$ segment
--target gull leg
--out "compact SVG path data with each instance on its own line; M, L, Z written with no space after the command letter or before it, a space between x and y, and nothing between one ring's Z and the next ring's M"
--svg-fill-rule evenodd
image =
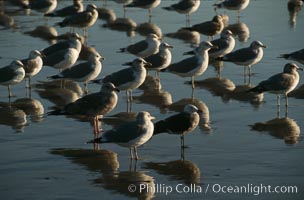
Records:
M181 142L181 148L184 149L185 148L184 143L184 135L182 135L180 136Z
M286 102L285 108L286 106L285 117L289 116L288 115L288 96L289 95L285 94Z
M132 147L129 148L130 152L130 158L132 161L133 158Z
M139 160L138 154L137 147L134 147L135 157L136 160Z
M10 99L13 95L11 89L11 85L8 85L8 96Z

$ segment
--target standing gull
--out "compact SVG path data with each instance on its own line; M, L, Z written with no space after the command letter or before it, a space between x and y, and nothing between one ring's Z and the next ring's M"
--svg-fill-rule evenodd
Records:
M218 47L219 48L209 50L209 55L210 59L219 58L217 57L222 57L229 53L234 49L235 45L235 40L233 37L233 33L229 30L225 29L221 34L221 37L218 39L211 41L211 42L213 45Z
M170 5L172 6L167 7L163 7L163 9L171 11L175 11L182 14L186 14L186 22L187 26L190 25L190 15L198 10L198 9L200 5L200 0L182 0L177 3Z
M166 132L170 134L176 134L180 135L181 141L181 148L184 148L184 135L189 133L193 131L198 125L200 120L199 113L198 115L199 110L197 107L191 104L187 104L184 108L184 111L175 115L169 117L165 119L159 121L154 124L155 129L153 135ZM182 152L182 158L183 156L183 150Z
M48 77L48 78L55 79L64 79L71 80L79 82L84 82L85 84L85 90L88 91L87 84L87 82L92 80L96 78L100 73L102 69L102 65L100 61L104 60L104 59L100 54L96 53L95 54L91 54L89 58L89 61L82 63L76 65L71 67L64 70L60 73L56 75Z
M57 23L60 27L65 27L69 26L70 27L83 28L84 34L86 36L87 36L86 32L86 28L91 26L95 24L96 20L98 19L98 15L97 6L93 4L88 4L85 11L68 16L61 22Z
M73 5L67 6L63 8L59 9L49 13L46 13L45 16L50 17L65 17L81 12L83 12L83 6L82 1L84 0L73 0Z
M159 75L159 71L164 69L168 67L171 64L172 56L170 49L170 48L174 48L172 46L167 43L164 42L160 44L158 52L152 55L145 58L145 59L148 63L152 63L150 67L146 67L147 70L152 70L156 71L158 79L160 78Z
M238 18L240 15L240 10L243 10L249 5L250 1L251 0L225 0L221 2L213 5L214 7L215 5L215 9L220 8L224 8L230 10L237 10L238 14Z
M98 127L98 116L100 115L104 115L110 112L114 109L116 105L118 100L118 95L114 92L119 92L119 90L111 83L107 83L103 85L102 86L100 91L95 93L89 94L79 99L74 102L68 104L61 110L57 110L47 113L50 115L59 115L63 114L68 115L84 115L88 117L93 121L93 125L94 133L95 135L99 134L100 131Z
M130 150L130 157L131 159L135 158L137 160L139 159L137 151L137 147L142 145L149 141L153 134L154 128L154 124L150 121L156 118L150 115L150 113L145 111L142 111L137 114L136 119L135 121L127 122L122 124L116 128L108 131L104 132L101 137L87 142L88 143L116 143L124 147L128 147ZM133 157L132 149L134 149L135 157Z
M248 67L249 71L248 75L251 76L251 67L255 64L262 60L263 56L263 49L261 48L266 48L266 46L262 43L259 41L253 41L250 45L250 47L240 49L225 55L221 60L225 61L232 62L238 65L243 65L244 67L244 76L246 76L246 67Z
M129 4L126 5L126 7L138 7L144 9L148 9L149 13L149 20L150 20L152 15L151 14L151 9L152 9L156 7L160 4L161 0L133 0L133 2Z
M2 68L0 68L0 85L3 85L8 87L8 92L9 98L13 96L11 90L11 85L14 85L19 83L24 79L25 75L25 73L22 62L19 60L14 60L16 61L12 61L11 64Z
M280 58L284 58L289 60L293 60L298 62L304 65L304 49L300 49L302 50L295 51L291 53L286 54L282 54L281 53Z
M249 92L255 92L259 93L268 92L273 93L277 95L277 101L278 107L280 104L280 94L284 95L286 99L286 110L288 106L288 93L289 93L295 89L299 82L299 75L297 71L298 70L302 70L303 72L303 69L299 67L294 63L287 63L284 67L283 72L274 75L269 78L268 79L261 82L255 87L249 90Z
M131 65L131 67L123 69L108 75L101 79L96 80L92 81L92 82L101 84L110 82L114 84L119 90L126 90L127 101L132 103L132 90L138 88L144 81L146 77L146 71L145 66L149 67L151 64L146 62L143 58L137 58L133 60L133 62L126 63L123 65Z
M63 70L70 67L75 64L79 56L80 50L81 52L81 47L82 45L77 36L79 34L73 34L76 38L72 37L70 40L57 43L46 48L42 50L42 53L46 56L44 57L43 58L43 65L49 66L60 70Z
M153 34L148 34L150 35L147 35L146 39L138 42L134 44L128 46L124 48L121 48L119 52L127 52L136 56L144 58L153 54L157 52L160 44L160 39L157 35Z
M36 50L32 50L29 55L29 58L21 60L23 67L25 71L26 87L26 88L30 88L31 86L31 77L35 76L37 74L41 71L43 64L42 58L43 56L40 52Z
M178 75L182 77L191 77L192 89L192 93L193 91L195 86L194 85L194 76L199 76L205 72L208 66L209 58L208 51L212 48L216 48L211 43L207 41L204 41L200 43L200 45L194 51L195 55L189 58L187 58L179 62L169 65L170 66L162 71L169 72L170 72Z
M200 33L201 34L209 36L207 37L212 37L216 35L221 33L224 28L224 26L223 19L221 15L215 15L212 20L193 25L192 27L184 28L184 29L192 31L196 31Z

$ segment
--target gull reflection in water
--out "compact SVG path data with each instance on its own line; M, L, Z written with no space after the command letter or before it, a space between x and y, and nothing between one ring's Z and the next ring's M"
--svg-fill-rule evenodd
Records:
M172 104L172 97L170 93L161 89L161 85L159 79L156 78L151 76L147 76L144 83L138 88L144 91L143 92L140 96L133 96L134 101L141 103L143 103L153 105L157 107L163 112L165 112L165 108L170 105Z
M39 100L31 98L19 98L21 99L16 99L15 101L10 103L0 102L0 106L4 106L9 107L9 105L18 109L20 109L24 111L27 116L29 116L32 122L39 122L43 121L44 117L44 108L42 104Z
M51 149L50 152L52 154L59 155L63 156L67 158L73 163L83 166L87 169L94 172L107 173L114 173L118 171L119 165L117 154L111 151L107 150L99 150L83 149L63 148L59 148L57 149Z
M261 94L246 92L254 86L248 85L235 85L231 80L226 78L212 77L213 78L208 78L204 80L196 81L195 84L198 87L204 88L211 92L214 96L220 96L222 99L222 101L227 103L230 99L236 100L242 102L248 102L254 106L254 107L258 107L262 104L264 97L263 93L261 93Z
M184 160L174 160L176 161L164 162L149 162L143 163L143 167L144 169L155 170L157 173L169 176L171 179L175 180L182 181L186 184L190 184L193 183L197 184L200 183L201 175L201 173L199 167L195 164L190 161Z
M55 80L55 81L46 82L42 82L42 81L32 86L36 88L36 91L40 97L48 100L53 103L58 107L60 108L68 104L69 103L73 102L80 98L83 94L83 91L79 84L75 82L67 80L63 81L59 80Z
M232 31L232 32L236 37L237 35L238 40L241 42L247 42L250 36L250 31L248 26L247 25L247 24L240 22L237 23L228 25L227 28L228 30Z
M300 128L296 121L293 119L287 117L285 118L277 118L264 122L258 122L253 125L248 125L251 127L251 131L252 130L260 132L267 132L271 135L276 138L281 139L287 144L295 144L297 143L300 136Z
M111 191L117 192L126 196L132 197L136 197L140 199L153 199L155 191L155 186L153 177L147 175L142 172L134 171L136 170L122 171L118 171L119 167L119 162L116 153L108 150L100 150L78 149L68 149L64 148L62 149L51 149L50 152L51 154L60 155L65 157L69 159L72 163L77 164L84 167L88 170L93 172L97 172L101 173L101 177L97 178L93 180L93 184L102 186L104 188ZM141 183L150 188L147 190L142 190L141 193L138 189L134 192L130 192L130 188L128 188L130 184L134 184L134 187L139 188Z
M8 126L11 126L13 130L14 130L17 132L23 132L24 129L27 124L26 113L21 109L11 106L2 106L4 105L0 106L0 124Z

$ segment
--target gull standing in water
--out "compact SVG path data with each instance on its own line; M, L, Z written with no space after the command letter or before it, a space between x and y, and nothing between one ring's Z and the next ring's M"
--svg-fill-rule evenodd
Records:
M224 8L230 10L236 10L238 13L238 19L240 16L240 11L243 10L249 5L250 1L251 0L225 0L221 2L213 5L214 7L215 5L215 11L218 8Z
M148 9L149 13L149 21L151 21L151 16L152 18L151 11L152 9L158 6L161 2L161 0L133 0L133 2L129 4L126 5L126 7L138 7L144 9Z
M221 33L224 28L224 26L223 19L221 15L215 15L212 20L193 25L192 27L188 27L184 28L185 30L196 31L200 33L201 34L209 36L207 37L209 38Z
M88 143L115 143L119 145L124 147L128 147L130 150L130 159L136 158L134 159L138 160L139 159L137 149L137 147L142 145L144 144L151 139L154 129L154 125L151 120L155 119L154 117L149 114L151 113L144 111L142 111L137 114L136 119L135 121L127 122L122 124L116 128L108 131L104 132L101 137L95 139L87 142ZM135 156L134 158L133 153L132 151L134 149Z
M170 134L176 134L180 135L181 141L181 149L182 147L181 155L182 159L184 157L183 150L185 148L184 143L184 135L189 133L191 132L198 126L200 119L198 112L200 112L198 108L192 104L188 104L184 107L184 111L175 115L169 117L165 119L159 121L154 124L155 129L153 135L166 132Z
M19 83L24 79L25 75L25 70L24 70L22 62L19 60L14 60L16 61L12 61L11 64L2 68L0 68L0 85L3 85L8 87L8 95L9 99L13 96L11 90L11 85L14 85Z
M170 5L172 6L167 7L163 7L163 9L171 11L175 11L182 14L186 14L186 26L190 26L190 15L198 10L198 9L200 5L200 0L182 0L177 3Z
M289 60L293 60L298 62L304 65L304 49L300 49L302 50L295 51L291 53L285 54L281 54L279 58L284 58Z
M226 29L222 31L221 36L220 38L212 41L211 42L213 45L218 47L219 48L209 50L209 57L210 59L214 59L219 57L223 57L225 55L229 53L234 49L235 45L235 40L233 36L233 33L229 30Z
M87 32L86 28L89 27L93 26L98 18L98 15L97 6L93 4L88 4L85 11L68 16L61 22L57 23L60 27L70 27L83 28L84 36L87 37Z
M145 59L148 63L152 63L150 67L146 67L147 70L152 70L156 71L157 77L160 80L159 71L162 70L166 68L171 64L172 56L170 49L170 48L174 48L172 46L167 43L164 42L160 44L158 52L152 55L145 58Z
M46 13L45 16L50 17L65 17L78 13L83 12L83 6L82 1L84 0L73 0L73 5L67 6L58 10L56 10L52 12Z
M131 65L131 67L123 69L108 75L101 79L91 81L94 83L103 84L109 82L113 83L119 90L126 90L126 94L127 100L128 103L132 103L132 90L138 88L144 81L146 77L146 71L145 66L149 67L152 65L144 60L144 59L140 58L136 58L131 62L126 63L123 65Z
M99 54L97 53L93 54L90 54L88 62L81 63L71 67L64 70L60 73L56 75L48 77L48 78L52 79L71 80L79 82L84 82L86 91L88 94L88 90L87 85L88 81L94 80L100 73L102 69L102 66L101 61L105 59Z
M47 114L52 115L84 115L88 117L92 120L93 124L93 128L94 134L96 137L100 132L100 130L98 126L98 116L102 116L112 111L116 106L118 99L116 92L120 92L119 91L112 83L105 83L107 84L103 84L100 91L95 93L89 94L80 98L74 102L67 104L63 109L57 110L52 111Z
M249 70L248 77L249 75L249 82L250 84L251 71L251 67L255 64L261 61L263 57L263 48L267 48L266 47L262 42L258 41L253 41L250 45L249 47L240 49L227 54L219 60L221 60L231 62L235 63L235 64L244 66L244 78L246 78L246 70L247 66Z
M139 57L144 58L153 54L157 52L160 44L160 39L157 35L153 34L148 34L150 35L147 35L146 39L130 45L124 48L121 48L119 52L127 52L131 54L135 55Z
M42 61L43 54L37 50L32 50L29 55L29 58L21 60L23 67L25 71L26 86L26 90L27 89L31 88L31 77L35 76L37 74L41 71L43 64L43 59Z
M295 89L299 82L300 77L297 71L299 70L303 71L303 68L298 67L295 63L287 63L284 67L283 72L281 73L276 74L272 76L266 80L261 82L255 87L249 90L249 92L254 92L261 93L266 92L273 93L277 95L277 105L280 106L280 95L282 94L285 96L286 100L286 112L287 114L288 102L288 93L289 93Z
M208 41L204 41L200 43L200 44L192 53L196 54L195 55L191 57L170 65L165 69L161 71L167 72L171 72L182 77L191 77L192 89L192 96L193 98L194 87L195 89L194 82L194 78L195 76L199 76L205 72L208 66L209 61L209 57L208 52L211 48L217 48Z
M72 34L76 37L73 37L67 41L60 42L50 46L46 48L41 51L45 56L44 58L43 56L43 65L49 66L60 70L63 70L70 67L75 64L79 56L79 54L81 50L82 45L78 36L78 34Z

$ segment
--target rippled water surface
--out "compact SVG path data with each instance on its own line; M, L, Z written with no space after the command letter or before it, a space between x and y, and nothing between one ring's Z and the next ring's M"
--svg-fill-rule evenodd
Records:
M0 86L0 178L0 199L137 199L183 199L187 198L204 199L303 199L304 195L303 156L303 138L302 134L304 105L302 100L290 96L288 115L285 119L285 107L281 108L280 119L277 115L276 96L268 93L255 97L239 92L249 87L244 82L242 67L229 63L224 63L219 77L217 68L211 65L203 75L195 78L198 82L194 94L194 100L191 100L191 86L185 82L190 78L181 78L173 74L161 73L161 91L157 92L146 89L134 91L133 113L143 110L148 111L159 120L179 112L184 105L191 102L203 110L199 127L193 132L185 136L185 160L180 160L180 138L175 135L161 134L154 137L139 149L140 160L135 164L130 162L128 149L112 144L102 145L100 151L94 151L92 146L84 143L93 138L92 128L89 122L71 117L40 115L50 111L56 106L65 104L65 100L58 97L52 98L57 90L45 89L46 77L59 71L45 66L40 73L32 79L31 99L26 99L24 82L13 87L13 92L16 96L10 100L16 104L14 109L8 107L7 88ZM277 57L283 53L288 53L303 48L304 22L304 13L302 9L297 15L295 24L291 25L286 0L252 0L247 9L241 12L240 22L245 26L245 34L236 39L236 49L246 47L254 40L261 40L266 47L262 61L254 66L250 85L255 85L275 73L281 72L283 67L288 61ZM27 15L23 12L13 12L18 7L11 7L6 4L4 8L15 20L15 28L0 29L0 63L2 68L15 59L26 58L32 49L42 49L49 45L47 41L22 34L40 25L53 25L62 19L53 18L46 21L41 14L34 11ZM96 48L106 59L100 77L123 68L120 64L133 60L133 55L115 53L118 49L145 38L137 33L131 34L111 30L101 27L106 21L98 20L94 26L90 29L87 44ZM185 26L185 16L160 9L177 1L163 0L160 6L152 10L152 22L159 26L163 34L173 32ZM108 130L121 119L125 120L133 114L125 114L127 107L125 93L121 91L117 107L109 115L122 115L122 118L106 118L102 123L102 129ZM200 9L191 16L191 25L209 20L215 15L212 5L215 1L201 1ZM164 37L164 41L172 45L173 62L181 60L183 52L191 50L190 45L180 40ZM297 186L298 194L258 193L256 186L262 185L277 186ZM148 21L148 11L129 8L125 16L140 24ZM70 93L58 92L63 96L76 99L83 95L83 84L70 83ZM224 193L218 190L220 186L245 186L251 188L249 194L228 193L227 189L223 188ZM108 0L106 8L113 9L118 17L123 17L122 5ZM237 24L236 12L218 10L219 13L227 13L230 18L229 24ZM140 184L156 189L139 192ZM91 92L99 91L100 86L91 84L89 88ZM138 191L132 192L128 191L129 184L134 184ZM59 34L65 33L70 28L56 28ZM72 1L60 1L59 6L69 5ZM301 79L298 88L304 84L304 75L300 72ZM94 1L98 7L102 7L102 1ZM171 187L173 191L166 195L165 191ZM201 40L207 40L206 36L201 35ZM93 1L84 1L85 5ZM282 98L282 106L286 102ZM179 184L180 188L174 188Z

